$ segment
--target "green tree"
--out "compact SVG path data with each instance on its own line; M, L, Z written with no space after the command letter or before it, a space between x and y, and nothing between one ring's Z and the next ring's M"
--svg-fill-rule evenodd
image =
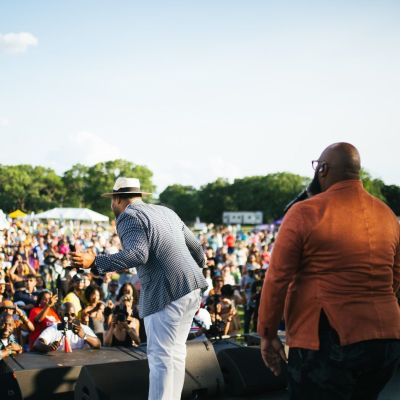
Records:
M63 175L62 179L65 189L65 195L63 205L67 207L76 207L80 208L85 206L85 191L87 184L88 175L88 171L89 167L81 164L75 164L72 168L66 171Z
M32 184L31 189L27 194L27 206L29 210L42 211L56 207L61 205L65 194L65 188L61 177L57 175L55 171L51 169L38 166L33 168L32 173Z
M64 189L61 178L52 169L46 168L40 166L34 167L30 165L16 165L14 166L0 166L0 207L6 211L9 212L18 208L24 211L41 211L58 205L64 194Z
M199 195L197 190L192 186L187 186L176 184L168 186L160 195L159 198L161 203L171 208L187 223L194 222L196 217L200 215L200 210Z
M372 178L369 172L364 169L361 169L360 177L363 183L364 188L371 194L376 197L382 200L382 201L386 201L385 197L382 191L384 186L384 182L381 180Z
M0 206L5 212L10 212L16 209L20 209L24 211L28 211L26 204L27 193L31 190L32 182L32 167L29 165L16 165L14 166L0 166Z
M217 223L222 223L222 215L223 211L237 211L237 207L234 201L231 191L231 186L227 180L222 178L219 178L215 181L202 186L199 192L199 200L201 205L200 216L203 221Z
M382 188L382 194L384 195L386 202L388 205L393 211L397 216L400 216L400 187L396 185L384 185Z
M285 206L303 190L307 186L311 179L299 175L286 172L275 173L266 175L265 179L265 183L263 187L264 197L263 201L265 205L264 212L264 221L270 221L275 220L282 217Z
M293 199L308 183L309 179L295 174L284 172L265 175L267 176L259 176L247 177L235 180L231 190L234 200L237 209L241 211L263 211L264 221L272 221L279 218L283 215L283 210L287 203Z

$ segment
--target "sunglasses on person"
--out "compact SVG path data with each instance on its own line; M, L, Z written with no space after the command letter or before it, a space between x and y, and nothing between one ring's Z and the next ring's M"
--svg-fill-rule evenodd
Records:
M64 316L69 317L76 317L76 313L65 313Z

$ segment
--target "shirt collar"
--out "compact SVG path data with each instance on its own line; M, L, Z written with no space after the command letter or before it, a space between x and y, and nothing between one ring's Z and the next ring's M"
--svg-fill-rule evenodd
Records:
M329 187L325 192L340 190L348 188L363 188L363 184L361 180L359 179L350 179L348 180L344 180L336 183Z

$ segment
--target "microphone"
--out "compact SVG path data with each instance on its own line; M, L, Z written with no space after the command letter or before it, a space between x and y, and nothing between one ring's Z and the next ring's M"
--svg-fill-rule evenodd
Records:
M292 200L288 203L284 209L283 214L285 215L292 206L298 202L302 201L308 198L309 197L308 194L307 188L300 193Z

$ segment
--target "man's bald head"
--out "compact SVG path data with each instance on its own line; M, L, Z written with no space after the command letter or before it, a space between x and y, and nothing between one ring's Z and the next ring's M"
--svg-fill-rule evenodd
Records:
M361 165L359 151L351 144L343 142L338 143L335 143L327 147L322 153L318 160L318 166L316 172L322 190L325 190L335 183L340 181L352 179L360 179L360 175Z
M343 179L358 179L360 175L361 164L360 160L360 156L358 150L351 144L343 142L339 142L331 145L326 148L321 155L320 160L327 162L333 168L337 169L337 174L341 175Z

